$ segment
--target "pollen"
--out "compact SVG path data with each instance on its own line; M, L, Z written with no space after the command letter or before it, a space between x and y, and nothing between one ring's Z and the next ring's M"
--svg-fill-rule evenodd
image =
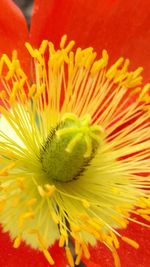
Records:
M150 123L149 117L150 99L150 83L142 85L142 73L143 69L141 66L134 70L130 70L130 61L121 57L110 66L108 53L104 48L101 57L90 47L84 49L76 48L74 40L68 42L65 34L60 41L60 46L57 50L53 43L44 39L39 48L35 48L29 43L25 44L31 60L30 78L25 72L17 55L17 51L13 51L11 59L4 53L0 59L0 80L1 84L0 101L0 153L0 222L4 231L9 231L14 248L18 248L22 241L34 248L42 252L50 266L56 264L48 249L58 240L59 247L64 247L68 264L72 267L79 265L83 258L90 259L90 245L94 246L98 241L105 245L111 252L114 259L114 267L120 267L121 263L117 251L120 246L120 239L137 250L139 245L136 241L127 236L122 236L120 229L126 229L131 221L148 228L150 227L150 178L150 139L149 135Z

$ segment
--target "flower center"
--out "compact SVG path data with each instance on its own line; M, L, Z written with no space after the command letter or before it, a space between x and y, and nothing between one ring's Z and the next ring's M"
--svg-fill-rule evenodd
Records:
M47 138L45 143L42 148L41 153L41 160L43 169L49 179L55 180L63 182L67 182L77 178L83 172L85 168L93 157L99 145L100 139L100 132L102 131L100 127L96 125L91 125L91 119L89 115L87 115L80 119L73 114L68 114L66 113L57 127L53 128Z
M10 231L10 236L14 241L14 249L20 246L22 240L32 247L42 251L50 265L55 264L48 249L59 239L59 247L65 247L66 255L70 267L78 266L83 257L89 259L90 255L88 244L95 245L97 240L107 246L110 250L114 259L115 267L120 267L120 261L117 252L120 239L137 249L140 245L135 241L122 235L117 229L125 229L130 221L149 227L143 220L150 221L150 178L150 141L149 134L150 122L149 118L150 96L150 84L146 84L143 88L139 87L142 80L141 72L144 68L140 67L133 71L129 72L129 60L121 57L113 65L108 67L109 57L107 51L103 49L101 58L96 58L96 54L91 47L82 50L81 48L73 49L74 41L67 43L67 36L63 36L60 43L60 49L56 50L52 43L44 39L38 50L26 42L26 47L30 54L32 63L30 71L31 79L28 78L21 66L16 51L13 51L11 60L5 53L0 57L0 81L2 89L0 93L0 153L0 222L4 231ZM73 240L74 251L70 246L70 240ZM142 221L136 218L137 214L142 217ZM104 132L101 126L105 129L105 135L100 135Z

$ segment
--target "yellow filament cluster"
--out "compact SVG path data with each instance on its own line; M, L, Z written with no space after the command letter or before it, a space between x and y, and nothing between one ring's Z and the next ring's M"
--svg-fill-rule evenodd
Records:
M136 241L121 235L116 229L127 228L130 221L149 227L146 222L141 222L132 218L132 214L139 215L148 222L150 222L150 181L148 176L150 172L150 142L149 133L150 123L149 118L150 84L140 87L142 80L141 72L144 68L140 67L133 71L129 71L129 60L121 57L113 65L109 67L109 57L107 51L103 50L100 60L91 47L84 49L74 48L75 42L71 41L68 45L66 35L60 40L60 47L57 51L52 43L44 39L38 50L26 42L26 47L31 57L31 77L28 78L21 66L15 50L10 60L6 54L0 58L0 80L2 88L0 95L1 102L0 111L2 115L0 120L3 124L0 134L0 149L1 153L0 164L0 221L5 231L10 231L11 237L14 241L14 248L18 248L22 240L33 247L41 250L51 266L55 263L48 250L55 240L59 240L59 247L65 247L68 262L71 267L79 264L83 257L90 259L89 244L95 245L97 239L110 249L114 258L115 267L120 267L121 265L117 251L120 239L137 249L139 246ZM76 131L76 136L67 146L67 150L70 154L81 138L85 138L87 150L84 157L91 155L91 145L88 135L95 141L101 143L95 156L78 179L67 183L56 182L45 177L40 160L40 150L51 130L55 130L60 122L69 118L85 118L77 129L58 129L57 134L58 139L64 136L70 131ZM74 241L74 252L71 251L69 242L70 238ZM91 117L91 129L87 126Z

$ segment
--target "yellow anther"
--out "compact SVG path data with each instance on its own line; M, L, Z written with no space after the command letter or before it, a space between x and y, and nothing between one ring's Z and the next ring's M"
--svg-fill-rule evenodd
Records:
M67 39L67 35L63 35L60 42L60 47L62 50L65 46Z
M90 73L91 71L92 76L93 75L98 72L102 69L105 63L104 59L102 58L99 60L95 61L92 67Z
M6 54L3 54L2 58L1 58L5 63L9 69L11 68L12 64L12 63Z
M71 226L71 230L76 233L77 231L78 233L81 229L80 226L77 225L73 223L71 223L70 226Z
M139 85L140 84L141 84L143 78L141 77L142 76L138 77L134 79L128 83L128 87L131 88Z
M73 39L72 42L71 40L67 46L66 46L65 50L67 53L70 52L75 44L75 41Z
M65 247L66 252L66 256L69 264L70 264L70 267L74 267L75 266L73 257L71 251L69 247Z
M85 61L84 65L86 69L89 69L93 62L96 57L97 54L94 52L90 54Z
M38 185L37 188L39 193L41 197L43 197L47 194L46 193L42 186Z
M80 246L78 253L76 253L77 255L75 262L76 265L79 265L80 264L83 252L81 247Z
M18 235L14 241L13 246L14 248L18 248L20 245L22 240L22 236L20 234L19 237Z
M120 58L113 64L115 65L112 65L109 69L106 74L106 77L110 80L114 78L117 72L117 68L123 63L124 58Z
M5 78L7 81L13 77L16 71L18 71L20 69L20 65L19 60L13 60L11 63L10 67L9 65L9 70L5 77Z
M25 45L25 46L32 57L35 58L36 56L35 50L33 49L30 43L26 42Z
M143 71L143 67L140 67L136 69L133 73L133 78L137 78Z
M119 83L126 79L128 75L128 72L127 72L129 64L129 60L127 59L126 59L123 65L122 69L118 70L117 71L114 79L114 83Z
M12 60L16 60L18 56L17 55L17 51L15 50L13 50L12 55Z
M52 195L56 190L56 189L55 185L52 185L46 184L45 187L47 191L48 192L46 192L49 197L53 196Z
M117 68L123 63L124 59L124 57L123 59L122 57L118 59L113 66L115 66L115 68Z
M78 255L80 251L80 248L82 250L80 242L76 239L75 240L75 254Z
M105 63L104 68L107 64L109 59L109 54L108 56L107 50L104 49L102 52L102 57Z
M48 43L49 47L49 50L50 56L54 55L56 52L54 46L54 44L50 42Z
M52 257L47 249L43 249L42 251L45 257L49 263L50 265L54 265L55 263Z
M150 83L149 83L145 85L142 90L139 97L140 99L144 98L142 97L145 96L149 93L150 89Z
M121 267L120 259L118 254L116 250L114 249L116 248L113 248L112 253L114 259L114 263L115 267Z
M139 244L135 241L131 239L124 236L122 236L122 240L124 241L136 249L140 248L139 247Z
M88 69L89 68L90 68L91 63L92 63L96 56L96 54L90 46L89 48L85 49L82 51L81 52L80 57L80 61L78 62L78 66L80 67L84 67Z
M74 69L74 54L75 53L71 52L70 51L69 56L68 71L68 85L70 81L70 80L72 77ZM68 87L68 94L70 92Z
M94 74L98 72L103 68L107 66L109 57L107 52L108 51L104 50L102 52L102 58L94 62L94 63L91 69L91 74Z
M39 49L40 54L43 55L45 52L48 45L48 41L47 40L43 40Z
M150 209L138 209L137 211L139 214L146 215L150 215Z
M75 57L75 64L77 64L78 65L81 59L82 52L81 48L79 48L76 50Z
M127 72L128 71L129 63L130 65L130 60L128 59L126 59L123 66L122 71L123 72Z
M81 243L81 244L83 251L84 255L88 260L90 257L90 253L86 244L85 243Z
M61 235L59 239L59 247L64 247L66 239L66 237L62 235Z

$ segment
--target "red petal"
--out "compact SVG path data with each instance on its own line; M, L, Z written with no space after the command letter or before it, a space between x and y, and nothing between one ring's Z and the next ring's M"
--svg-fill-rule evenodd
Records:
M23 63L26 63L27 53L24 47L25 40L26 42L28 38L28 31L26 22L24 17L19 8L10 0L1 0L0 3L0 54L5 53L9 55L10 57L12 50L17 49L20 58Z
M13 248L13 245L9 238L8 234L4 234L0 231L0 252L1 250L0 257L0 266L5 267L34 267L32 266L41 267L50 267L49 263L47 261L41 252L32 249L28 246L27 246L22 243L21 246L17 249ZM65 254L64 250L59 248L58 244L56 243L50 250L50 252L55 262L55 263L54 267L66 267L66 261Z
M149 230L144 227L134 224L130 224L127 230L122 231L122 234L138 242L140 246L140 248L136 250L129 245L128 245L123 241L120 242L120 247L118 251L119 257L120 255L121 266L136 267L145 267L150 266L150 241ZM90 249L91 255L91 262L95 263L96 264L100 264L104 267L113 267L114 265L113 258L111 254L108 249L100 244L98 244L98 246ZM91 265L85 260L85 263L87 263L87 267L96 267Z
M50 39L57 45L61 37L65 32L70 39L76 40L78 46L84 47L93 46L98 52L105 48L107 49L113 59L121 55L128 57L132 60L134 66L145 65L145 76L148 76L150 65L150 32L149 28L150 22L150 7L149 0L142 1L140 0L128 0L124 1L116 0L95 0L93 3L93 0L42 0L44 1L35 0L33 18L32 17L31 36L31 41L36 47L40 43L42 39Z

